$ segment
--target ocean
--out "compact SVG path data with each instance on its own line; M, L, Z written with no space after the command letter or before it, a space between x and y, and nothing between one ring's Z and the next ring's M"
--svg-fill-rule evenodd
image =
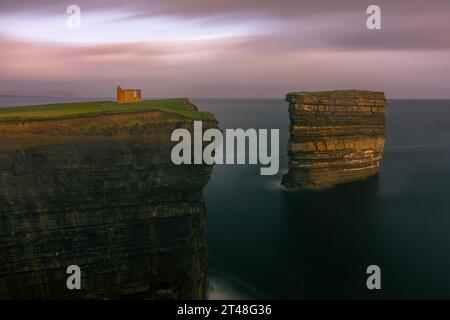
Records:
M276 176L260 176L256 166L215 166L212 177L204 192L208 210L207 233L209 252L209 272L211 278L230 285L230 294L252 298L321 299L326 298L414 298L450 298L450 257L450 190L447 185L450 175L450 101L390 100L387 112L387 140L380 175L369 180L318 191L286 192L280 185L281 176L287 171L288 111L287 103L281 100L193 100L200 108L214 112L222 128L280 128L280 173ZM366 267L373 264L380 266L382 275L382 291L369 291L366 286Z
M387 139L380 174L367 180L316 191L287 192L280 185L281 177L287 172L288 104L281 99L191 99L201 110L214 112L221 128L249 128L280 129L280 172L274 176L260 176L259 165L216 165L204 193L207 210L206 229L208 248L208 271L211 284L210 298L287 299L433 299L450 298L450 238L450 189L447 184L450 177L450 100L389 100L387 112ZM0 97L0 106L9 106L67 101L71 99ZM369 291L366 286L366 268L370 265L380 265L382 290Z

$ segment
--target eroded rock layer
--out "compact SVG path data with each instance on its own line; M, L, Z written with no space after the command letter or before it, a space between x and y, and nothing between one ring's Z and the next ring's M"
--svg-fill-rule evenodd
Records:
M206 243L204 229L206 211L202 192L209 179L212 167L204 165L188 166L175 166L170 159L171 146L166 136L162 142L149 137L140 139L127 137L115 138L90 138L73 140L36 137L2 142L0 148L0 299L94 298L199 299L206 297L207 285ZM71 265L78 265L81 269L82 290L68 290L66 268Z
M387 104L384 93L380 92L347 90L347 91L311 92L294 92L287 95L286 100L289 104L290 126L290 139L288 144L289 166L289 171L283 178L283 184L287 189L308 188L320 188L364 179L378 173L385 143L385 112Z

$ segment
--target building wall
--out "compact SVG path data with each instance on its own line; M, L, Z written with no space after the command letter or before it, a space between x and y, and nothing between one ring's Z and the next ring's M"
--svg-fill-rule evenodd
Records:
M120 89L118 90L117 91L117 99L119 104L124 103L137 102L141 101L141 90L137 89L128 89L126 90Z

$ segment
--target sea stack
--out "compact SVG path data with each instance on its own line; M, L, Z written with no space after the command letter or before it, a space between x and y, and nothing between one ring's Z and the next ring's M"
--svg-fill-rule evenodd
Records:
M290 126L290 137L288 145L289 165L289 171L283 178L282 184L288 189L292 190L306 188L311 189L328 187L339 184L361 180L377 174L383 154L386 135L385 130L385 112L387 105L387 101L383 92L348 90L343 91L305 92L292 92L287 95L286 100L289 104Z

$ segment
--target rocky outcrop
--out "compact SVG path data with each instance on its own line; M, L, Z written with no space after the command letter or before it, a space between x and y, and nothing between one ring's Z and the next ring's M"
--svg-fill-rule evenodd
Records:
M177 127L192 128L192 121L179 119L174 121L140 123L140 134L133 130L110 136L91 132L84 137L60 135L55 136L53 131L28 131L25 138L20 136L1 140L0 148L0 299L97 298L105 299L128 298L163 299L204 299L208 293L205 227L206 210L202 192L210 177L212 167L205 165L174 165L170 158L172 145L169 133ZM77 265L81 268L82 290L68 290L66 268L70 265ZM212 121L210 127L218 122Z
M364 179L378 173L385 143L385 112L387 104L384 93L378 92L349 90L348 91L310 92L295 92L288 94L286 100L289 104L290 124L290 139L288 145L289 171L283 178L282 184L288 189L307 188L320 188Z

